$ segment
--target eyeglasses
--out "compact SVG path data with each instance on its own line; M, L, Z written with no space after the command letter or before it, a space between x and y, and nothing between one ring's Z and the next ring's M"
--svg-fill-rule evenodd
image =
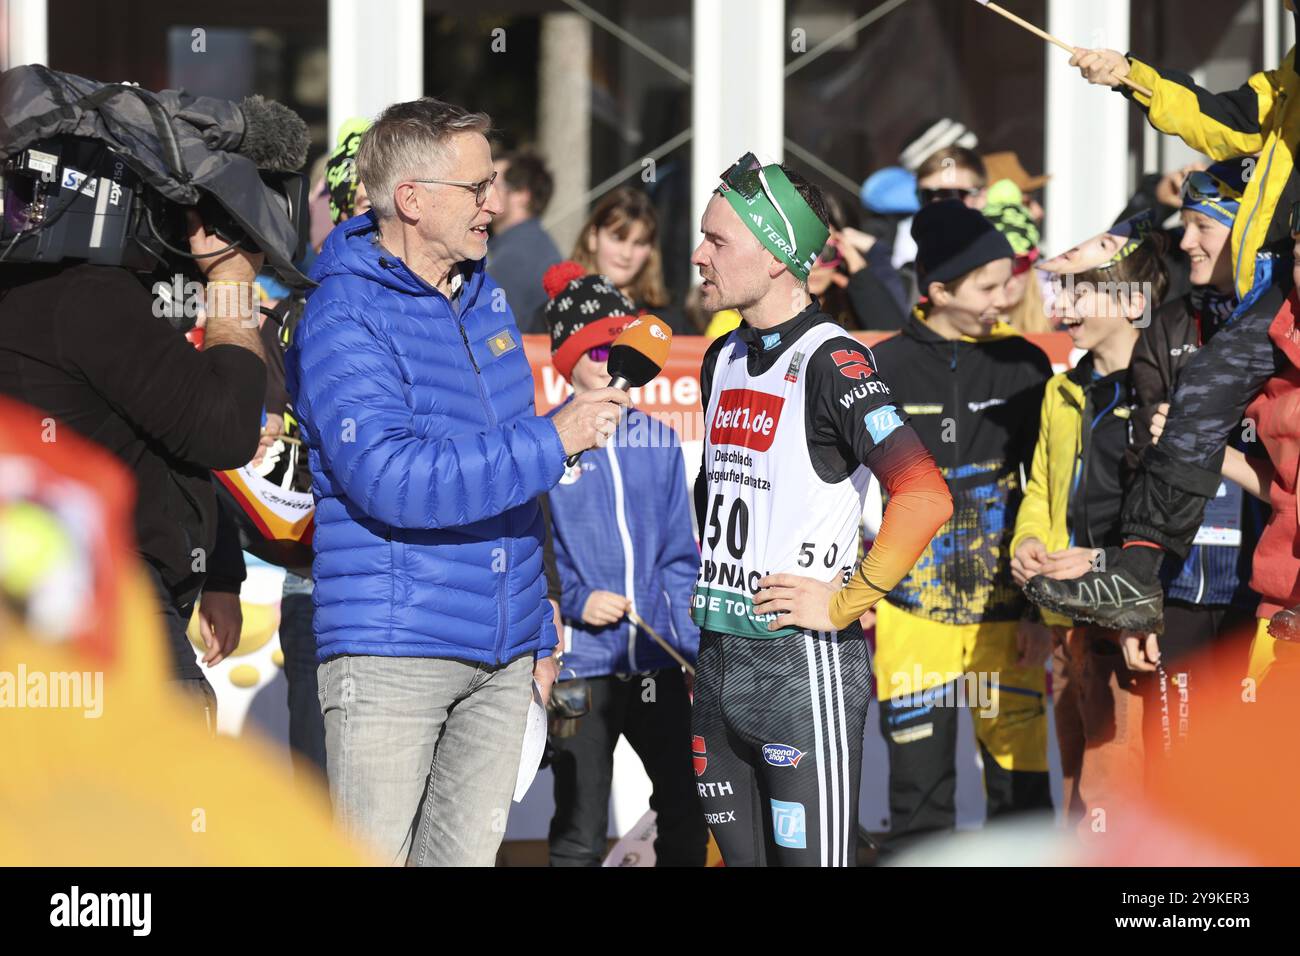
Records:
M592 348L588 350L586 354L591 361L597 363L603 363L608 361L610 350L610 345L605 345Z
M776 199L768 183L761 163L752 152L747 152L721 176L724 188L734 189L747 200L752 200L761 190L781 217L792 249L799 249L794 229L780 204Z
M979 193L979 188L918 188L918 197L920 204L924 206L937 202L954 199L964 200Z
M475 194L475 202L477 206L481 206L485 203L488 191L495 182L499 174L495 170L490 177L484 180L477 182L456 181L439 179L421 179L407 180L412 183L451 185L473 190Z

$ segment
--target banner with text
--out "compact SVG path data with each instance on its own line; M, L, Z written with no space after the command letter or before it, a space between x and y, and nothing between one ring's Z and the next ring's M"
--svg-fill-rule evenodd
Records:
M676 336L674 340L664 372L647 386L630 390L633 403L636 407L663 420L677 431L684 443L702 441L704 437L699 375L702 360L711 340L701 336ZM527 356L534 371L536 407L539 414L543 414L564 401L569 392L568 385L552 366L550 360L549 337L542 335L524 335ZM1056 372L1071 367L1078 358L1072 354L1073 344L1066 332L1025 336L1046 353ZM854 333L855 338L869 346L889 337L892 333ZM884 376L887 382L890 375L906 374L904 369L888 369Z

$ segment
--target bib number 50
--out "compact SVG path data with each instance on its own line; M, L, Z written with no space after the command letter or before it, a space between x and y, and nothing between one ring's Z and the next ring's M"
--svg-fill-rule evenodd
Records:
M814 562L815 543L805 542L800 547L798 562L800 567L809 568ZM832 543L832 547L827 553L824 559L824 567L829 568L834 568L838 554L838 543Z
M748 537L749 519L748 507L742 499L734 499L727 515L725 532L727 549L734 558L743 559L745 546ZM716 547L723 535L721 515L724 499L723 495L717 494L713 499L707 524L706 542L711 549Z

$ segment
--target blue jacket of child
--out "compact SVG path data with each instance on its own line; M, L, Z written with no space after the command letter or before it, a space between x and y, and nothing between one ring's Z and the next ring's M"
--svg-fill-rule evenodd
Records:
M690 615L690 602L699 567L699 552L694 536L679 436L671 427L638 410L629 409L607 447L587 451L549 493L556 562L562 585L561 679L642 672L677 666L671 656L629 618L601 628L582 622L583 607L594 589L632 597L636 614L693 665L697 654L700 634Z

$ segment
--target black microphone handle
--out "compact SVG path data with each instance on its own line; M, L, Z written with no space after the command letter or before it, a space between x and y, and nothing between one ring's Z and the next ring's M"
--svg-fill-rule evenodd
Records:
M616 388L626 391L630 388L630 384L627 379L622 376L613 377L608 387ZM566 467L574 467L579 461L584 452L579 452L566 459Z

